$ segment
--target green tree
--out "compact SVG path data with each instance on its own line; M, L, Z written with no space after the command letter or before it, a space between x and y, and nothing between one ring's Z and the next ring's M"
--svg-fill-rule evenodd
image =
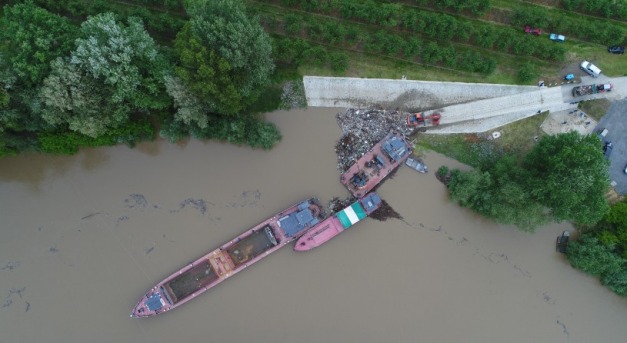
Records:
M50 70L50 62L59 57L68 55L74 46L74 40L77 36L76 30L67 19L56 15L34 5L32 1L28 1L12 6L4 6L3 15L0 19L0 38L5 46L3 57L9 61L8 65L20 84L25 84L30 87L37 86L40 81L47 76Z
M606 286L616 293L622 296L627 296L627 266L625 266L625 262L623 259L622 268L617 270L613 270L609 271L602 275L601 280L602 284Z
M128 122L130 115L134 113L166 108L169 104L169 99L164 96L163 73L168 68L167 64L158 52L154 41L145 30L140 18L128 17L128 25L117 22L113 14L105 13L90 18L81 25L81 36L76 42L76 48L69 59L59 58L52 63L52 72L44 82L40 92L45 107L42 116L50 124L60 128L67 124L71 130L93 137L106 134L108 130L118 127Z
M175 46L182 63L176 70L177 75L190 90L203 100L210 111L228 115L233 115L238 113L256 100L263 88L270 83L269 77L275 68L271 56L271 42L269 37L260 26L257 19L249 17L242 2L238 0L188 0L186 4L186 10L191 19L177 36Z
M548 222L550 218L545 215L543 206L531 198L521 181L525 179L525 171L519 167L514 156L503 156L495 164L491 165L484 171L475 170L464 172L457 170L453 171L448 186L452 200L457 201L462 206L467 207L499 223L515 225L521 229L528 231L532 231L537 227Z
M32 0L11 6L4 6L3 14L0 18L0 39L2 43L2 52L0 58L0 123L0 131L6 132L0 138L3 142L4 150L16 153L22 150L31 150L36 148L37 141L32 133L50 127L40 116L41 105L37 90L43 80L51 71L50 62L59 57L69 54L74 45L74 40L77 36L76 29L67 19L56 15L34 5Z
M550 209L551 215L557 220L571 220L577 223L588 225L598 222L608 210L608 206L604 196L609 186L609 177L607 171L608 162L602 154L598 138L594 135L583 136L575 132L551 136L544 136L525 158L523 166L529 174L526 187L533 198Z
M330 61L332 70L339 73L342 73L346 71L348 67L349 63L349 55L344 52L336 52L331 54L330 55Z
M605 246L596 238L591 235L584 234L577 240L572 241L568 246L567 252L567 256L572 266L585 272L592 275L615 274L621 271L624 261L617 255L613 253L611 247Z
M536 73L534 65L532 63L526 62L520 68L517 75L518 80L522 83L527 83L534 79L536 77Z
M10 101L10 97L8 93L4 89L0 89L0 110L8 107Z

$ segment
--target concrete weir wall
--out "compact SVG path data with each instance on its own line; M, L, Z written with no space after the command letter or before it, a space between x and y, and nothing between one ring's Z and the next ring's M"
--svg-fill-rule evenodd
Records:
M445 106L479 100L516 94L537 90L536 86L521 86L452 82L443 82L381 79L346 78L305 76L303 80L308 106L317 107L364 107L379 105L388 109L401 108L412 111L421 111L441 108Z

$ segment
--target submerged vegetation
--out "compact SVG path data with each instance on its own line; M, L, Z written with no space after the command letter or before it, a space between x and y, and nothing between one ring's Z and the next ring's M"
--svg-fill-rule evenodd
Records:
M627 201L623 200L611 206L609 210L596 225L579 227L580 237L569 244L567 255L572 266L594 276L599 277L602 284L606 286L619 295L627 296Z

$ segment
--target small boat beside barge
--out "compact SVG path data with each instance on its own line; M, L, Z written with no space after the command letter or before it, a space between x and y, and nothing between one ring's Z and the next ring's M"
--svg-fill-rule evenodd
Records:
M308 231L295 242L294 251L308 251L325 243L342 232L368 216L380 207L382 203L381 199L376 192L371 192L366 196L350 205L350 206L327 218L314 228Z
M220 247L208 253L166 278L151 289L141 298L131 312L131 317L147 317L156 315L176 308L206 291L291 242L297 239L309 229L316 227L324 218L323 208L317 199L311 198L294 205L262 222Z
M388 135L375 145L345 172L341 175L340 180L356 198L360 198L369 192L375 187L404 161L408 158L412 150L404 135L399 132L392 130Z
M419 172L420 173L426 173L428 172L428 168L426 164L422 161L419 159L410 157L406 159L405 164L409 167Z

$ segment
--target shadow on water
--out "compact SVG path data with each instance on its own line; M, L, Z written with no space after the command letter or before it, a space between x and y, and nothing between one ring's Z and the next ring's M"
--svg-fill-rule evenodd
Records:
M156 140L146 142L142 142L138 144L134 147L134 149L146 155L155 157L159 155L162 150L161 148L163 143L161 139L154 139Z
M110 158L105 149L86 149L75 155L70 156L64 155L50 155L35 153L28 153L15 156L7 157L0 159L0 179L7 181L18 182L27 185L34 190L38 190L41 184L48 178L59 178L65 175L74 166L79 165L85 170L89 171L97 168Z

